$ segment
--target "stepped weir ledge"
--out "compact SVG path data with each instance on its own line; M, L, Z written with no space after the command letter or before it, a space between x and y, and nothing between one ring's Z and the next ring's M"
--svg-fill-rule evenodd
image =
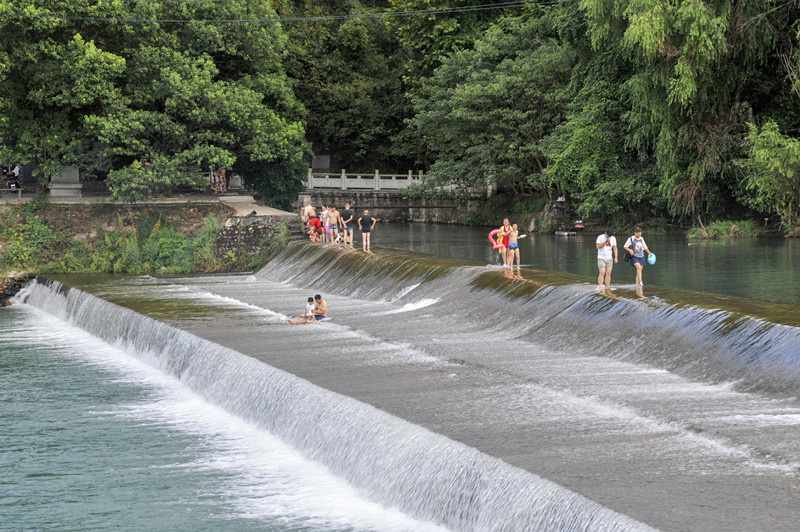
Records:
M800 519L800 361L800 328L749 317L734 310L703 307L681 301L681 295L664 292L657 303L598 297L582 278L523 269L524 281L512 280L482 264L377 248L374 256L295 242L257 274L177 278L134 277L110 281L75 277L37 280L20 295L20 301L55 315L162 369L217 405L277 435L378 502L456 530L794 530ZM323 293L331 306L330 321L300 327L286 324L311 293ZM629 341L647 337L647 350Z

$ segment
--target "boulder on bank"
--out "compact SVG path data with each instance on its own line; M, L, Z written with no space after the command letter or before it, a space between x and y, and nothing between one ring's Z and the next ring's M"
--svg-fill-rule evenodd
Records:
M9 300L22 289L33 276L27 275L19 275L21 276L16 276L9 279L0 281L0 307L10 306Z

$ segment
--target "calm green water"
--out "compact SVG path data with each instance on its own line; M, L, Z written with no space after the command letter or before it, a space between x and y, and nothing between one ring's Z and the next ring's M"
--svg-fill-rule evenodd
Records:
M648 248L657 255L657 263L652 266L646 265L643 277L645 286L654 285L670 288L790 304L800 304L800 240L777 237L767 237L707 242L687 241L683 236L644 235ZM434 224L379 224L372 236L373 245L450 257L467 259L501 265L502 261L487 239L488 229ZM596 282L597 273L595 241L598 234L588 233L570 237L532 234L520 241L520 253L523 267L569 273L586 277L588 282ZM634 280L634 268L622 261L622 246L629 235L619 235L620 261L612 271L612 284L631 285ZM356 246L361 243L356 236Z
M0 530L104 530L259 531L419 530L423 524L361 498L352 488L265 431L260 430L210 404L172 378L63 321L23 304L0 310Z

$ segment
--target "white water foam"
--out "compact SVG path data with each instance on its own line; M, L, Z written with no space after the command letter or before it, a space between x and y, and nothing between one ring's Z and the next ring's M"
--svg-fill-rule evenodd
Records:
M434 304L440 300L438 298L430 299L432 298L427 298L416 302L405 304L403 307L382 312L375 314L378 315L387 315L403 313L424 308Z
M26 304L25 311L34 315L27 322L37 324L22 332L13 332L5 339L37 342L47 345L58 345L65 356L114 372L120 382L133 383L147 390L147 400L133 404L121 405L112 414L136 420L149 425L160 424L201 438L206 444L194 467L219 471L225 479L217 495L226 499L231 509L231 517L280 520L290 526L333 529L388 531L435 531L444 529L432 523L416 520L398 511L364 499L353 487L331 473L324 466L309 460L268 432L258 428L208 402L179 381L85 332Z
M397 301L409 293L420 285L422 283L417 283L406 287L401 290L390 299L391 303Z

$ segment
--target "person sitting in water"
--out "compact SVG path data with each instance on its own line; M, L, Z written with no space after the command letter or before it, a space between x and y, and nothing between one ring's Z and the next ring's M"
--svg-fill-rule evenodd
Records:
M303 315L300 319L296 320L289 320L289 324L297 324L314 323L317 321L314 317L314 312L313 314L314 306L314 297L309 297L306 306L305 311Z
M319 321L323 319L327 316L328 308L328 303L323 299L321 295L318 294L314 296L315 303L314 307L312 311L316 321Z

